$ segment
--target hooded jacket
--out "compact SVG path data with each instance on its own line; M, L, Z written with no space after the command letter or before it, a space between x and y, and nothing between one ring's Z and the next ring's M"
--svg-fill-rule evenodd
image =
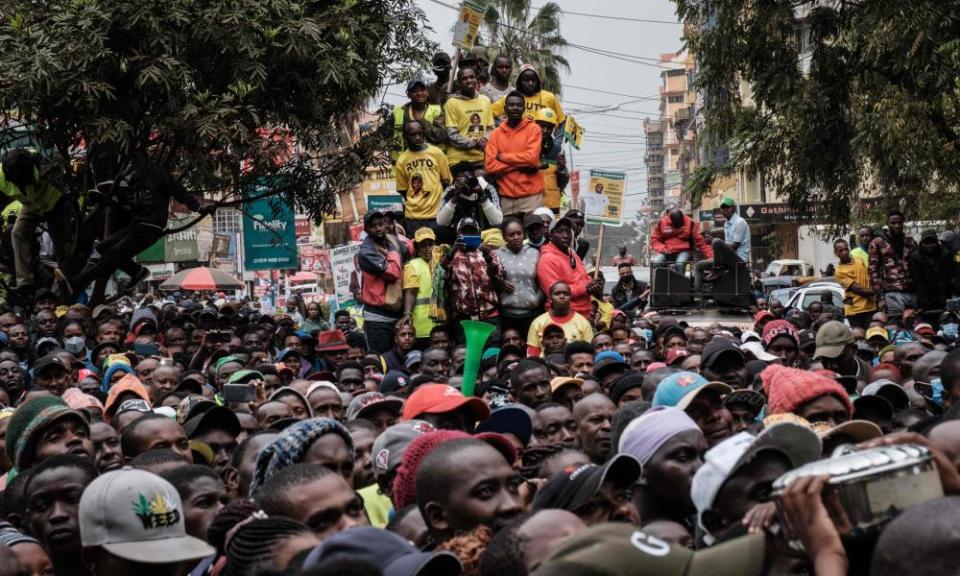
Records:
M519 91L520 79L525 74L533 74L537 81L535 92L530 95L524 95L526 104L524 117L533 121L537 111L543 108L551 108L556 115L558 124L565 122L565 115L559 100L554 93L541 89L542 84L539 74L535 68L528 64L524 64L520 68L515 84ZM505 96L492 104L492 112L495 118L505 117Z
M488 174L497 177L497 186L501 197L514 198L523 198L542 193L544 188L543 179L539 170L542 132L537 124L523 117L516 127L511 127L508 122L501 123L491 134L485 150L485 169ZM519 170L524 168L536 168L529 173Z
M657 224L651 232L651 249L657 253L671 255L686 251L692 252L692 245L708 259L713 257L713 249L704 239L697 224L689 217L684 215L682 225L678 228L674 227L668 213Z
M570 309L588 317L592 309L591 297L587 289L590 282L590 278L581 259L574 252L564 253L550 241L540 249L540 256L537 266L537 278L543 293L549 295L549 290L556 282L563 281L570 287L571 295ZM546 305L549 309L549 297Z

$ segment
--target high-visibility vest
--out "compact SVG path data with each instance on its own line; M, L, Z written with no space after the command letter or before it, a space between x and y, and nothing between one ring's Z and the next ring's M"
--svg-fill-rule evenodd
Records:
M412 314L412 320L417 338L427 338L436 324L430 317L430 305L433 289L433 280L430 265L424 260L418 257L411 260L407 263L415 268L420 284Z
M403 136L403 127L405 116L405 110L409 103L402 105L396 105L393 110L394 122L394 131L395 145L392 151L392 155L394 162L406 148ZM439 105L433 104L428 104L422 120L425 122L431 123L442 114L442 109Z

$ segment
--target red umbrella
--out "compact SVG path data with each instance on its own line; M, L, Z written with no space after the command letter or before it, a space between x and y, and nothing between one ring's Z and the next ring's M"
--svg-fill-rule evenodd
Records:
M239 290L244 287L243 283L227 273L220 270L206 267L198 267L178 272L159 286L160 290L177 290L181 289L192 290Z

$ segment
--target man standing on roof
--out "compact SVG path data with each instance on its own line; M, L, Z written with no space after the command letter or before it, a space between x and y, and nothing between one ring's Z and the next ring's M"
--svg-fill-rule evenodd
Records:
M450 95L444 106L444 120L449 142L447 153L448 160L452 164L467 162L476 168L481 168L484 158L484 150L494 126L490 102L487 97L477 92L477 79L476 70L471 67L460 67L457 76L459 86L458 90Z
M670 210L654 227L651 233L651 250L657 254L652 259L652 264L659 265L669 262L675 262L675 270L679 273L684 273L684 263L690 261L693 256L694 247L708 259L713 258L713 250L704 239L697 223L687 216L678 207Z
M438 232L435 220L440 204L443 191L452 181L452 177L447 159L443 152L436 147L426 143L422 121L410 121L404 127L404 136L408 149L399 156L395 169L397 191L403 198L406 235L411 238L420 227L426 226L433 228Z
M562 147L562 142L557 142L554 136L558 123L556 115L552 109L546 108L537 111L535 122L542 129L541 164L540 172L543 178L544 192L543 202L545 207L549 208L555 216L559 214L563 191L569 181L565 157L562 152L557 153L557 149Z
M394 149L390 152L395 163L400 154L407 149L403 133L404 126L410 121L419 121L424 135L426 142L443 149L447 139L442 108L438 105L429 103L429 88L424 78L419 73L407 83L406 93L410 101L405 104L395 106L393 111L394 125Z
M525 117L530 120L535 120L537 111L546 108L552 109L557 118L558 125L565 121L565 116L558 98L551 92L542 89L541 79L539 74L535 68L528 64L523 64L520 69L516 82L516 88L523 96L525 100ZM506 112L506 96L493 104L493 113L495 117L503 117Z
M497 184L501 199L502 212L504 216L529 214L542 205L543 193L543 179L540 174L541 130L536 124L524 117L524 96L520 93L514 90L506 98L507 121L500 124L491 134L485 150L485 168L488 175L497 178Z
M492 103L496 102L507 95L512 89L509 83L510 77L512 73L512 63L509 57L501 55L495 58L490 68L490 80L480 90L481 93L489 98Z

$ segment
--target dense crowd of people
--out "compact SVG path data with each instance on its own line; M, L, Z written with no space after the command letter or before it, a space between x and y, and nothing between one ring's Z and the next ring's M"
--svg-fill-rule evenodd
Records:
M453 576L644 574L953 574L956 569L956 520L960 511L960 351L956 348L958 313L952 310L956 236L924 233L918 245L904 233L902 213L891 213L882 235L862 229L856 250L838 240L834 278L846 290L843 307L817 301L800 310L753 294L752 321L697 323L650 306L650 288L634 274L635 259L623 249L614 261L620 277L608 292L603 275L583 263L592 249L582 236L584 216L550 204L541 158L543 130L524 115L564 117L555 97L541 90L534 71L523 69L511 90L509 60L469 66L462 57L455 93L446 93L450 59L437 56L438 82L410 81L411 104L397 108L395 120L407 146L397 152L397 186L406 197L405 214L368 211L358 258L360 315L290 299L282 310L267 314L247 299L214 292L139 293L92 307L46 289L32 293L29 306L0 310L0 576L290 575ZM898 492L884 483L871 496L891 517L851 527L830 474L799 472L857 451L901 447L926 457L936 485ZM683 212L667 212L653 240L659 264L682 267L698 251L718 269L749 260L750 238L732 200L723 200L724 234L708 243ZM461 321L484 322L491 333L477 343ZM853 470L870 469L866 456ZM476 377L464 367L479 363Z

